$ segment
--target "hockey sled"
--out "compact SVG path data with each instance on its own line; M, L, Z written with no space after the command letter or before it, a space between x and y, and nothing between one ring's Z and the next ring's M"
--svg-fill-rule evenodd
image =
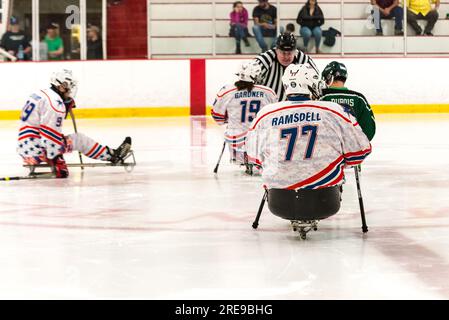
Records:
M120 162L115 164L110 162L88 163L81 163L67 164L67 168L76 167L82 167L80 168L89 167L123 167L127 172L131 172L134 168L136 166L136 162L134 154L132 149L125 158ZM36 165L23 165L30 170L30 175L35 174L35 170L38 168L51 168L51 166L47 164L40 164Z
M279 217L290 221L293 231L298 232L302 240L306 239L306 235L309 231L318 229L318 222L335 214L339 211L341 199L341 190L340 186L336 186L327 188L314 190L309 190L301 189L297 190L275 189L266 189L255 221L252 226L255 230L258 226L258 221L266 200L271 213Z

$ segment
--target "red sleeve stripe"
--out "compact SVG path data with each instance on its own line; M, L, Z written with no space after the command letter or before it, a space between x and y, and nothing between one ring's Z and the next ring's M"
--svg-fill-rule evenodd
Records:
M94 159L98 159L101 154L105 151L106 147L104 146L100 151L94 158Z
M323 110L328 111L334 114L335 114L341 118L345 121L352 124L351 120L350 120L343 115L331 109L324 107L312 105L294 105L290 106L285 106L262 115L253 125L250 129L255 129L255 128L260 121L265 117L273 113L289 109L300 108L314 108Z
M30 129L39 130L39 127L29 126L25 126L23 127L22 127L18 130L21 131L26 129Z
M92 152L98 147L98 143L96 143L89 151L90 152L86 153L86 157L87 155L89 157Z
M22 140L29 138L34 138L38 139L42 138L38 135L34 134L29 134L24 136L23 136L18 139L19 141Z
M342 155L346 158L358 156L362 156L366 154L371 152L372 150L372 148L371 143L368 149L366 149L354 152L349 152Z
M43 131L41 131L42 138L43 137L44 137L54 142L59 145L63 145L63 142L61 141L56 140L56 139Z
M49 131L57 136L63 137L61 136L63 136L62 133L61 133L50 127L43 125L41 125L41 129L42 128Z

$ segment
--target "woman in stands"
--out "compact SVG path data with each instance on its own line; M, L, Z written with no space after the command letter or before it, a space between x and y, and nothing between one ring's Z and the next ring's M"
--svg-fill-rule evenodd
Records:
M307 52L308 46L309 41L312 36L315 38L316 49L316 53L321 53L320 48L319 50L321 40L322 32L321 27L324 23L325 19L323 13L321 9L318 5L316 0L308 0L307 2L298 13L297 22L301 27L300 29L300 33L303 38L304 44L304 51Z
M230 30L229 35L235 38L236 42L236 49L235 54L241 54L241 40L243 39L245 46L249 47L250 44L247 38L248 34L248 12L244 7L242 1L236 1L233 5L233 10L230 14L230 26L231 26Z

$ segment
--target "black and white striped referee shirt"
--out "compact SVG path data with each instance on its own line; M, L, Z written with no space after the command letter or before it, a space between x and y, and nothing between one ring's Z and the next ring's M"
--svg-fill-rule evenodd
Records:
M279 62L276 56L275 49L270 49L256 57L255 60L257 62L261 65L262 69L261 78L257 84L263 85L268 87L275 91L280 101L284 101L286 98L285 92L282 83L282 77L286 68L281 64ZM310 64L317 72L319 75L319 71L311 57L299 50L292 63L293 64Z

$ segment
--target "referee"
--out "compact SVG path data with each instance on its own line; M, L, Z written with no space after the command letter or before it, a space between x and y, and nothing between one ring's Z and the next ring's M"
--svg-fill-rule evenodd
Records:
M255 61L261 65L262 72L257 83L258 84L266 86L272 89L277 95L280 101L284 101L286 98L285 92L282 83L282 77L287 66L291 64L309 64L320 74L312 58L296 48L296 40L295 35L285 32L278 37L275 48L262 53L255 58Z

